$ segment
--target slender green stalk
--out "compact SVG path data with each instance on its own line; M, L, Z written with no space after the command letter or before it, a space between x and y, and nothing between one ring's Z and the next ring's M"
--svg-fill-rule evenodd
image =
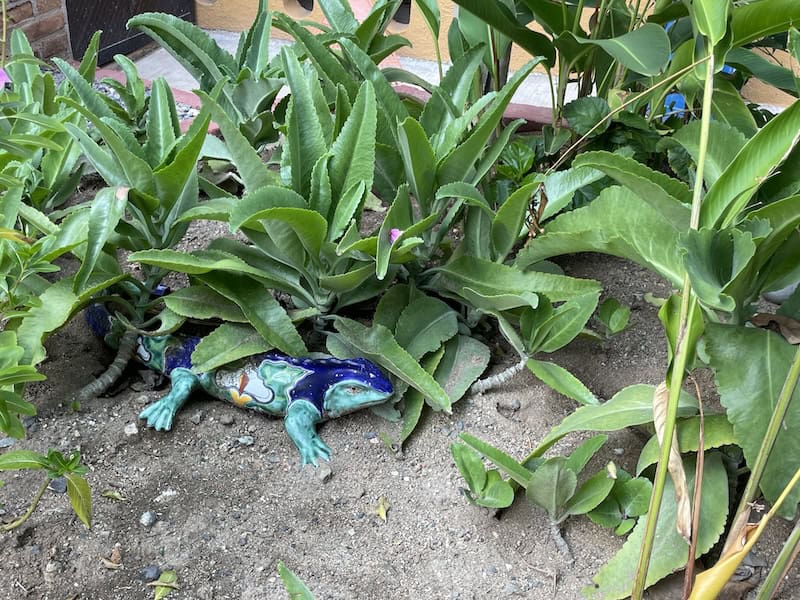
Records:
M50 479L46 477L33 499L26 512L16 520L8 524L2 525L2 530L7 531L11 531L25 523L35 510L49 484Z
M0 35L0 68L5 68L7 33L7 23L6 0L0 0L0 11L1 9L0 21L2 21L2 31Z
M602 119L565 151L561 156L545 173L545 176L555 171L571 154L575 150L598 129L608 120L624 110L629 106L637 102L644 96L652 92L652 90L665 85L673 83L692 70L704 61L708 61L710 57L706 57L697 61L678 71L650 88L635 95L615 109L610 112L606 117Z
M775 596L779 589L780 585L800 552L800 521L798 521L786 541L757 595L756 600L772 600Z
M677 417L679 398L690 351L689 333L693 328L696 311L697 300L693 293L688 275L685 273L681 307L679 332L669 385L669 398L660 456L647 517L645 531L631 597L634 600L641 600L646 586L647 573L654 543L656 527L661 506L668 469L669 456ZM711 51L708 58L704 91L700 143L693 195L690 228L697 229L703 194L703 178L711 115L711 104L713 92L714 56Z
M798 346L794 359L787 376L767 428L758 454L754 463L739 505L732 522L736 522L739 517L745 512L756 497L759 485L769 458L771 454L777 437L781 429L800 375L800 346Z

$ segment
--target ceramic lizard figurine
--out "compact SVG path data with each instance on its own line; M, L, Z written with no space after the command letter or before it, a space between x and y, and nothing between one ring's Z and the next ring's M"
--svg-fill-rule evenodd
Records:
M319 422L384 402L393 394L392 384L374 364L363 358L341 360L333 358L296 358L275 352L255 356L206 373L192 372L191 355L201 338L181 335L139 336L136 347L136 358L147 367L171 378L171 389L169 393L143 410L139 416L157 430L170 430L176 413L195 390L202 390L220 400L275 416L283 416L286 431L300 453L303 464L317 465L319 457L329 461L331 450L316 433L316 426ZM85 312L91 330L113 347L119 332L114 319L102 305L92 305Z

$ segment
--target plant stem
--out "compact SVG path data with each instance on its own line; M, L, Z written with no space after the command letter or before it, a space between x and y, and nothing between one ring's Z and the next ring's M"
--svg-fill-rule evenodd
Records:
M789 570L800 553L800 521L798 521L786 541L768 574L762 586L757 595L756 600L772 600L779 589L781 583Z
M0 8L2 12L0 19L2 22L2 32L0 36L0 69L5 67L7 34L7 23L6 0L0 0Z
M670 451L677 415L679 398L689 354L691 350L689 336L693 328L696 311L697 300L692 291L688 273L684 277L683 293L681 307L679 331L669 384L670 392L662 446L649 509L647 515L645 532L631 596L632 600L641 600L646 586L646 578L655 538L655 533L666 481ZM711 114L711 102L713 94L714 57L712 48L708 58L704 91L699 156L693 194L690 229L697 229L703 194L703 177Z
M19 518L11 523L3 525L2 528L5 531L11 531L25 523L27 520L35 510L49 484L50 479L46 477L33 499L27 511Z
M644 96L652 92L652 90L667 84L671 84L693 69L704 61L709 61L711 57L706 57L689 65L654 85L650 88L633 96L610 113L596 124L585 134L567 149L561 156L545 173L545 176L555 171L570 155L577 148L608 120L609 120L629 106L635 103Z
M781 429L800 375L800 347L799 345L765 433L759 452L751 469L751 473L735 515L732 522L736 521L748 508L755 499L762 476L778 435Z

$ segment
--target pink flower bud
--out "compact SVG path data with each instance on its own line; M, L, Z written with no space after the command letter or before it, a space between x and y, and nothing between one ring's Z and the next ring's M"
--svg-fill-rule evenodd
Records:
M391 244L395 243L399 237L403 234L403 230L398 229L396 228L392 228L389 232L389 240Z
M0 68L0 86L5 87L5 84L10 83L11 83L11 80L7 73L4 69Z

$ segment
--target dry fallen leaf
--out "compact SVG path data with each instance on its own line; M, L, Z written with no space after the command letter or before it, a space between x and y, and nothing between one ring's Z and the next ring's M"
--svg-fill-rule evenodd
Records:
M388 500L384 495L379 498L378 504L374 512L382 521L387 522L387 514L390 507L390 504Z
M688 543L691 538L692 525L691 508L691 499L688 488L686 476L680 454L677 436L677 430L673 430L668 465L668 470L674 485L677 505L677 514L676 525L679 533ZM659 445L664 443L663 437L665 426L667 407L669 399L669 391L666 384L662 382L655 390L653 398L653 406L654 424Z
M110 490L104 490L101 495L107 498L118 501L125 501L128 499L120 493L122 492L115 490L108 489Z
M759 327L778 331L789 343L795 345L800 344L800 322L784 315L767 313L758 313L750 319L753 324Z

